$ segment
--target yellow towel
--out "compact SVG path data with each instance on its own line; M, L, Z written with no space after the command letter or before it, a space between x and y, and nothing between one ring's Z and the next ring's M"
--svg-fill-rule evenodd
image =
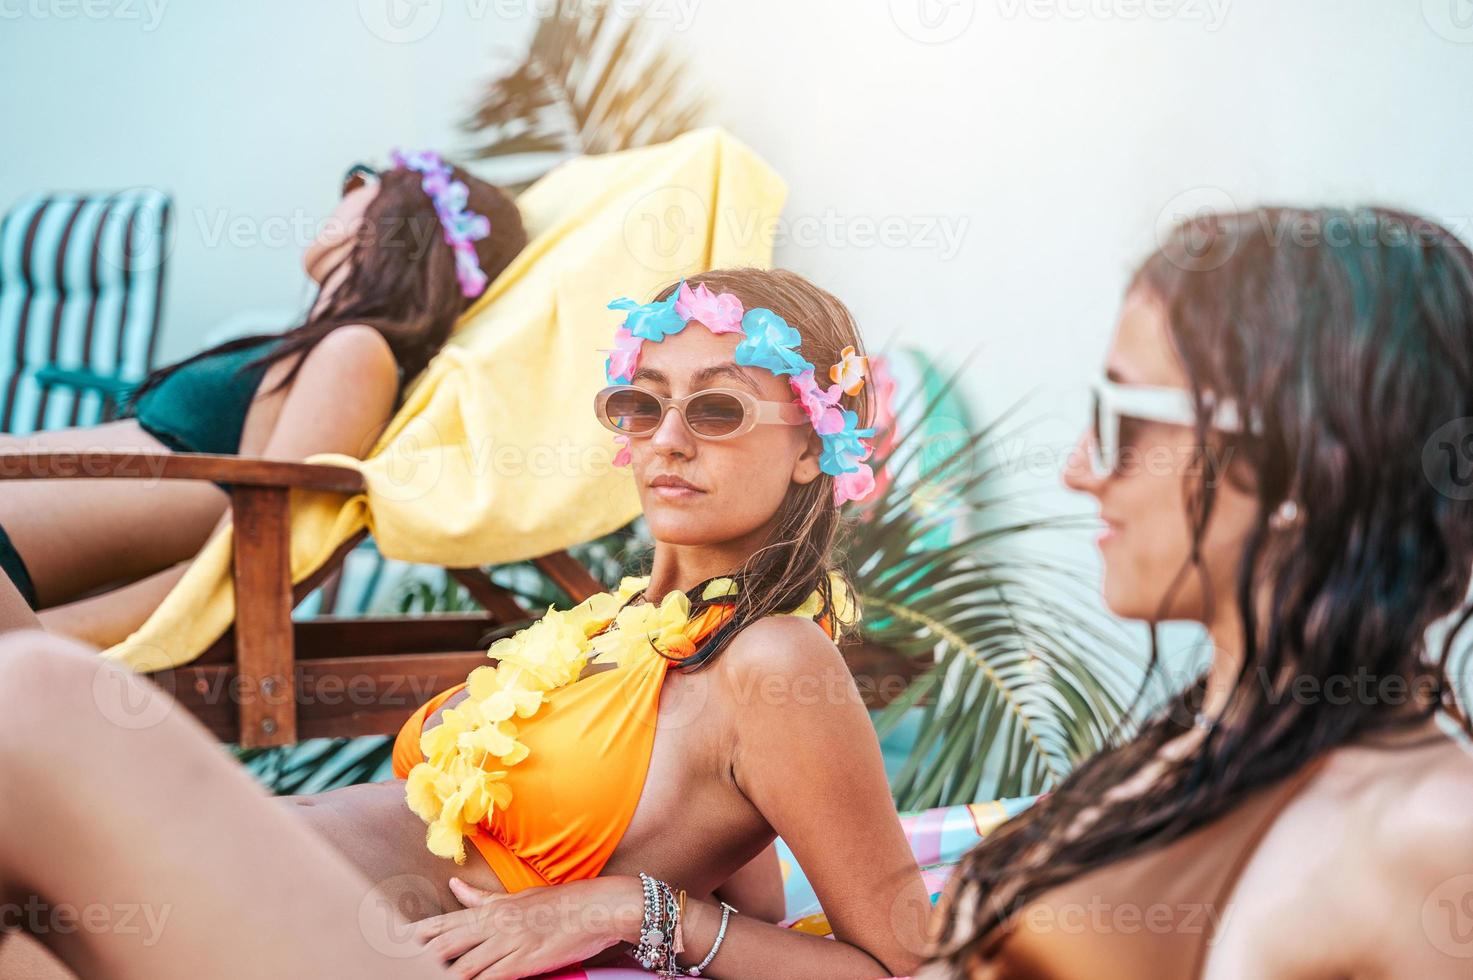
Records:
M367 460L324 454L311 461L356 466L366 476L367 494L292 493L292 579L299 582L326 561L343 542L367 525L383 554L391 558L456 567L524 560L608 533L638 516L638 499L628 471L612 467L613 439L593 420L592 398L604 384L604 355L621 317L604 306L619 295L648 300L660 286L706 268L771 263L771 230L786 196L785 184L756 154L722 130L707 129L685 135L667 144L567 162L530 187L518 201L531 237L529 245L468 312L454 340L428 367ZM104 654L141 671L189 663L222 634L234 618L229 531L209 543L180 583L139 631Z

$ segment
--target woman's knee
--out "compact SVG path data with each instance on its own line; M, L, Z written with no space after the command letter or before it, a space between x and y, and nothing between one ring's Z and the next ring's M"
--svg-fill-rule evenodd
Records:
M52 747L61 733L75 735L107 723L106 709L120 691L145 695L132 689L145 682L100 659L94 649L69 639L33 629L0 634L0 758L16 753L27 753L39 745Z

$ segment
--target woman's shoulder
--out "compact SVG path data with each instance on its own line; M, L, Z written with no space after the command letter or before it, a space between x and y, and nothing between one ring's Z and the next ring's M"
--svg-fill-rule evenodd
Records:
M308 357L315 355L337 362L337 366L369 370L388 368L393 371L397 365L392 349L381 331L367 324L352 323L338 326L329 331L311 350Z
M1465 743L1445 737L1441 742L1404 754L1390 750L1380 764L1380 788L1374 795L1374 817L1383 860L1388 869L1403 869L1408 875L1429 874L1445 877L1448 869L1458 866L1463 874L1473 873L1473 750Z
M730 670L747 673L790 675L801 670L828 670L845 665L842 655L825 630L810 618L792 615L772 615L746 626L733 640L721 658Z
M1449 964L1443 953L1452 953L1465 963L1473 953L1473 794L1473 755L1467 746L1444 736L1441 741L1416 749L1347 749L1336 752L1344 770L1353 763L1358 771L1344 773L1339 800L1352 812L1351 825L1357 833L1341 847L1342 870L1360 869L1344 886L1341 902L1351 920L1352 934L1378 937L1365 945L1364 958L1386 975L1435 975L1423 967Z

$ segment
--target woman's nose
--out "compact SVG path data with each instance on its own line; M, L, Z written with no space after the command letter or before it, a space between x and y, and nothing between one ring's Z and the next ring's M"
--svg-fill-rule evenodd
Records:
M1087 493L1098 497L1106 478L1096 473L1091 458L1093 436L1087 430L1077 439L1066 460L1062 474L1062 481L1067 488L1079 492Z
M656 452L666 455L692 456L695 450L695 438L686 423L682 412L672 409L665 412L659 424L650 437L652 447Z

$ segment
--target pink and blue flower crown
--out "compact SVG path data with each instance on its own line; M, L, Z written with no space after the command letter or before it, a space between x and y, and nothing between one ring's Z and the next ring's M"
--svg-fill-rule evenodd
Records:
M839 407L842 396L859 394L868 372L868 359L858 355L854 346L846 347L828 373L833 385L823 389L815 379L815 366L800 355L801 335L779 315L763 307L744 311L741 301L730 293L714 294L702 283L692 289L684 281L667 299L642 305L624 297L609 304L609 309L628 311L623 325L618 330L606 366L607 377L612 384L628 384L635 373L644 341L660 342L681 331L694 319L714 334L734 333L744 335L735 352L736 364L768 370L779 377L786 377L823 444L820 464L822 471L834 477L834 505L866 497L875 487L875 476L866 461L872 453L873 428L860 428L857 412ZM626 446L615 459L616 465L628 465L627 437L615 437Z
M406 152L396 149L390 154L393 167L417 171L423 174L422 189L431 199L442 227L445 242L453 249L457 275L463 295L470 298L478 297L485 289L489 280L480 267L473 243L490 236L490 223L487 217L467 210L468 189L464 182L454 179L452 169L433 151Z

